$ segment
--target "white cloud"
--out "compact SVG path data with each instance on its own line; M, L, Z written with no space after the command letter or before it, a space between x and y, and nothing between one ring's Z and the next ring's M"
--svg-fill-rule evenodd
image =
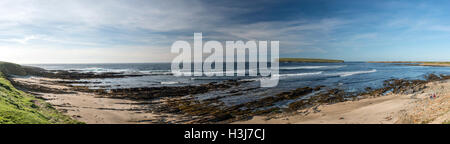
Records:
M102 48L73 48L67 49L53 48L37 46L7 46L9 47L0 46L0 51L3 51L0 54L0 61L7 61L14 60L13 62L24 64L49 63L125 63L148 62L169 62L177 55L169 53L168 49L157 47L153 47L149 46L145 47L124 47ZM153 55L157 55L159 57L153 57Z
M0 36L1 60L25 63L78 62L131 62L170 61L170 43L180 39L191 40L194 32L203 32L205 38L222 41L229 40L280 40L282 50L290 49L295 51L323 53L327 50L311 46L326 40L329 34L348 22L341 19L329 19L278 21L265 21L245 24L232 21L229 16L238 15L252 11L252 8L243 8L209 5L197 0L190 1L178 0L105 0L101 1L85 0L5 0L0 2Z
M228 35L228 38L233 39L239 38L245 40L269 40L273 41L276 40L280 41L280 53L285 54L313 53L327 53L327 50L314 45L320 44L326 42L330 39L330 35L336 30L351 22L345 20L339 19L320 19L318 20L303 20L283 21L261 22L251 24L239 25L235 25L232 27L221 28L216 31L220 32L225 35Z
M39 39L39 37L34 35L30 35L32 36L27 36L22 39L13 38L11 39L0 39L0 41L10 42L14 42L22 44L27 44L28 41L35 39Z
M128 28L140 28L157 31L166 31L184 29L206 22L211 19L216 19L218 15L210 16L205 10L204 6L199 1L190 1L188 2L180 0L169 1L159 0L146 1L132 0L107 1L77 0L9 0L0 2L0 14L0 22L3 24L28 24L37 25L46 23L61 24L67 24L82 25L94 27L101 26L112 26Z
M106 0L102 1L82 0L5 0L0 2L0 46L2 50L0 56L1 60L26 63L52 62L76 62L75 60L82 62L123 62L138 61L142 62L157 61L169 61L168 52L170 45L162 46L162 44L177 40L172 36L167 36L156 33L189 30L197 28L208 29L207 26L214 21L220 21L221 16L206 11L203 3L196 1L173 0L169 1L161 0Z

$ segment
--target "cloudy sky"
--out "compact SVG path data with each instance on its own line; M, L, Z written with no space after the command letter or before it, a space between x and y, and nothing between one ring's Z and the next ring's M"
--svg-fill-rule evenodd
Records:
M0 61L7 61L19 63L90 63L169 62L175 55L170 53L170 45L177 40L187 40L192 41L194 32L202 32L205 40L216 40L220 41L233 40L280 40L280 57L299 57L343 59L349 61L384 60L450 60L450 1L409 1L356 0L352 1L342 0L330 0L276 1L268 0L244 2L240 0L219 2L214 0L97 0L1 0L0 5Z

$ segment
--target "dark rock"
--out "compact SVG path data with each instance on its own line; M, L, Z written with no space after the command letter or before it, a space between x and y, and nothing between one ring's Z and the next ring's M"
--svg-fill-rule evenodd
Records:
M230 114L226 113L222 113L218 114L214 116L215 118L210 121L217 122L223 121L226 120L231 119L234 117Z

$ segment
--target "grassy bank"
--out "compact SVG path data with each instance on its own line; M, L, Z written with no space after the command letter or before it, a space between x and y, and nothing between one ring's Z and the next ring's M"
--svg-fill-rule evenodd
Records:
M343 60L339 60L325 59L318 59L302 58L281 58L280 57L279 62L302 62L307 63L305 62L314 63L341 63L345 62Z
M11 83L6 77L6 74L22 75L26 75L26 72L22 69L20 65L10 63L0 62L0 124L61 124L80 123L60 113L49 104L42 100L36 98L32 95L26 93L15 88Z

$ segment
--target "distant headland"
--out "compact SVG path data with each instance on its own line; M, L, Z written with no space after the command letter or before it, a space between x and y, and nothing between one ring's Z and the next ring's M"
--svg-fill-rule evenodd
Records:
M433 62L427 61L429 62L419 61L370 61L367 63L397 63L409 65L416 66L444 66L446 67L450 66L450 62Z

